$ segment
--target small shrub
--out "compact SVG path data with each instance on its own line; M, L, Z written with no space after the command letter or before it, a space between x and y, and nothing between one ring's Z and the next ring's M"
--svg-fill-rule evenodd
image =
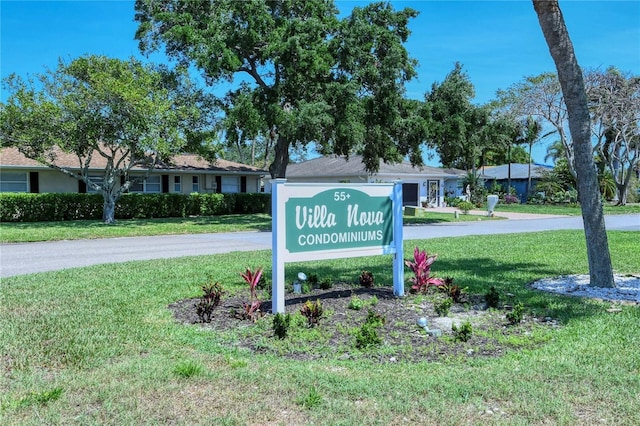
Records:
M284 339L287 335L291 320L291 316L289 313L283 314L277 312L273 318L273 325L274 335L280 339Z
M360 275L359 278L359 283L362 287L369 288L373 287L374 285L374 276L372 272L365 270L363 270Z
M349 303L348 308L357 311L362 309L365 305L365 301L357 296L358 295L353 295L355 296L352 296Z
M240 273L241 276L249 286L250 290L250 302L243 302L241 311L238 316L243 319L249 319L255 322L258 318L262 316L261 307L261 302L258 298L257 293L257 289L263 273L263 269L259 268L254 271L247 267L244 273Z
M265 314L261 310L261 300L255 300L251 302L243 302L240 312L236 314L236 318L237 317L244 320L250 320L255 322Z
M438 316L443 316L441 317L447 316L452 305L453 301L451 298L446 298L440 302L435 303L434 308Z
M409 267L414 274L415 275L411 279L412 284L411 291L415 293L426 293L431 286L440 286L445 282L441 279L430 276L430 268L437 258L437 254L431 255L429 256L426 251L420 251L418 247L415 247L414 252L414 261L405 260L405 265Z
M382 341L378 334L377 329L384 325L385 320L381 315L377 314L372 310L369 310L365 322L357 331L355 335L355 344L358 349L366 349L366 348L379 345Z
M312 273L307 276L307 280L310 285L314 286L319 284L318 275L314 273Z
M510 324L513 325L519 324L522 320L523 319L523 315L524 307L522 303L518 302L513 307L512 311L508 312L506 315L506 317Z
M499 308L500 296L498 292L493 285L485 295L485 300L487 304L490 308Z
M472 203L468 201L462 201L458 204L457 208L461 210L463 213L464 214L468 214L469 211L475 208L475 205Z
M331 278L329 277L325 277L320 280L319 285L320 289L326 290L332 288L333 284L333 282Z
M382 341L377 332L377 328L371 325L372 324L365 323L358 329L355 335L355 346L359 349L366 349L366 348L379 345Z
M377 328L378 327L382 327L386 321L384 317L370 309L368 312L367 318L366 319L366 323L371 325Z
M314 302L307 300L304 304L300 311L300 312L307 320L308 326L312 327L318 324L323 314L323 309L322 304L319 299Z
M510 204L519 203L519 200L517 196L509 194L505 194L504 199L505 204Z
M379 301L377 297L375 295L371 297L368 302L370 306L375 306L377 305Z
M451 298L453 302L458 303L462 302L467 290L462 288L457 285L453 284L455 278L449 277L445 277L443 285L438 288L444 292L447 296Z
M473 332L471 323L467 320L458 327L454 324L452 325L452 329L454 336L455 341L467 342L471 337Z
M219 305L221 298L224 293L223 289L219 282L208 285L204 285L202 289L204 293L199 302L195 305L198 317L202 323L209 323L214 309Z

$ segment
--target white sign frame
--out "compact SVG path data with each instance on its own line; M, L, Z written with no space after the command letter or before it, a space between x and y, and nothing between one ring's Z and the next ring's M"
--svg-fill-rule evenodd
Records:
M393 281L394 295L399 297L404 296L403 222L402 209L402 181L396 181L391 183L341 184L301 183L287 183L285 179L272 179L272 186L272 313L285 313L285 263L294 261L315 260L393 254ZM290 253L286 248L285 204L288 199L298 197L309 198L322 192L330 190L339 191L346 189L354 189L375 197L389 196L392 202L393 236L390 245L341 249L327 249L294 253Z

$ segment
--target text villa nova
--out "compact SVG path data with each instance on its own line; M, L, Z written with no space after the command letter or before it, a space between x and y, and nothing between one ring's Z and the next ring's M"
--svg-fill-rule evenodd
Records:
M336 214L329 211L327 205L316 205L312 207L300 206L295 206L296 228L301 231L308 229L310 233L303 233L298 236L298 245L305 246L372 241L383 241L383 231L379 228L384 222L384 214L380 211L359 211L359 204L348 204L347 209L346 226L350 229L358 227L352 231L334 232L329 231L338 225ZM310 230L325 230L329 232L314 233ZM372 229L361 229L367 227L377 227Z

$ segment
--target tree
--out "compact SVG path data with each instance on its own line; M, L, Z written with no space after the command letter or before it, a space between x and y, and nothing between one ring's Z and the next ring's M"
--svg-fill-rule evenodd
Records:
M425 117L428 122L429 133L428 143L437 153L443 166L470 170L475 174L479 159L490 149L488 142L493 140L490 136L491 130L489 126L491 112L489 107L481 107L474 105L471 101L475 95L475 89L461 63L456 63L453 70L448 74L442 83L433 83L430 92L425 94Z
M165 67L145 65L134 59L127 61L99 56L84 56L65 64L61 60L56 70L39 75L39 84L33 80L26 81L14 75L4 80L10 94L6 104L0 104L0 140L3 146L15 146L26 156L85 183L90 188L103 195L104 201L103 219L105 223L113 223L116 203L121 194L127 191L136 180L145 179L158 163L189 147L191 151L201 148L204 138L209 137L211 104L201 92L195 89L186 73L181 70L170 71ZM89 169L93 159L98 156L107 161L101 183L89 179ZM56 159L61 152L77 156L77 168L68 168L57 164ZM143 176L137 178L129 174L134 167L147 170Z
M593 71L588 72L585 78L591 83L587 85L592 123L592 132L596 140L596 150L610 171L610 176L614 179L617 192L618 205L626 204L627 191L631 177L640 165L640 76L625 75L614 68L610 68L605 72Z
M247 92L241 97L227 96L230 106L237 100L250 98L259 119L248 123L238 120L233 123L234 131L249 135L255 130L253 123L261 122L260 134L274 154L269 169L272 177L284 177L292 148L315 143L319 152L349 155L354 147L361 148L367 170L377 171L380 159L393 162L408 156L416 164L422 164L421 149L423 127L411 114L415 113L414 105L403 98L405 83L415 76L415 60L411 59L403 45L410 33L407 22L418 13L410 9L395 12L387 3L374 3L353 10L350 16L342 20L337 19L338 11L331 0L247 1L225 0L200 2L136 0L136 20L140 23L136 36L143 52L151 52L163 46L167 54L181 62L196 65L210 86L226 80L234 86L245 80Z
M543 121L549 124L553 130L545 135L556 133L563 147L562 152L566 157L570 172L575 178L573 143L567 128L567 110L561 86L555 73L548 72L535 76L531 76L505 90L498 90L499 104L503 107L508 108L512 114L525 120L531 119L535 122Z
M533 5L552 57L555 63L567 110L570 131L573 141L574 159L574 168L577 173L577 188L580 201L586 239L591 285L602 287L615 287L602 206L591 142L590 120L587 97L582 72L578 64L572 44L557 0L533 0Z

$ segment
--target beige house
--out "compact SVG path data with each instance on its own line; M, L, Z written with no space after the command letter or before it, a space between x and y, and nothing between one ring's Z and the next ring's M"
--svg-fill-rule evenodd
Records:
M346 183L364 183L391 182L395 180L401 180L403 185L403 206L419 206L423 204L431 206L444 206L444 195L455 196L462 195L461 183L466 175L466 171L455 169L449 169L429 166L415 167L408 162L393 164L387 164L381 161L378 173L367 173L360 155L351 155L347 161L346 157L333 155L288 165L286 173L287 181L291 182Z
M131 187L129 192L156 193L231 193L246 192L253 193L262 191L262 178L268 175L268 171L255 167L219 159L211 163L195 155L184 154L175 156L168 164L158 164L145 181L138 182ZM92 192L85 183L26 157L15 148L2 148L0 152L0 192L14 192L51 193L74 192L79 193ZM89 170L89 178L100 182L107 161L102 157L96 154L92 159ZM80 171L78 160L74 155L58 153L55 164L75 171ZM129 172L133 176L143 176L147 170L135 167Z

